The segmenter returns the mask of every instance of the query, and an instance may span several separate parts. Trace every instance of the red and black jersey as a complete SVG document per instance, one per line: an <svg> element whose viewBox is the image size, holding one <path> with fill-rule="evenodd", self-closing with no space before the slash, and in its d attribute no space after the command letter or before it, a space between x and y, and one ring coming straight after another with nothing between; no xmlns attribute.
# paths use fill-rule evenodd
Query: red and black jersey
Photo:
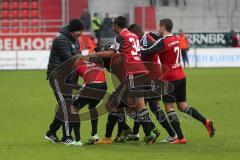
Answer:
<svg viewBox="0 0 240 160"><path fill-rule="evenodd" d="M110 48L115 50L119 52L114 54L120 54L120 60L122 64L121 66L124 77L125 78L130 75L140 74L144 74L148 73L148 71L144 65L141 60L140 47L140 43L137 35L131 32L126 29L123 30L123 31L116 36L114 42Z"/></svg>
<svg viewBox="0 0 240 160"><path fill-rule="evenodd" d="M106 81L105 74L102 66L95 63L82 60L78 60L76 64L76 70L77 74L83 78L84 82L84 84L97 83L102 83Z"/></svg>
<svg viewBox="0 0 240 160"><path fill-rule="evenodd" d="M173 35L168 35L156 41L151 47L146 49L142 49L141 52L142 56L147 56L153 54L158 54L160 61L162 66L166 67L168 70L162 78L163 80L172 81L173 81L185 78L186 76L182 68L181 63L181 57L180 45L179 41L177 37Z"/></svg>
<svg viewBox="0 0 240 160"><path fill-rule="evenodd" d="M158 59L158 54L150 54L147 56L142 56L141 58L144 64L148 70L149 72L148 77L152 80L160 79L161 78L163 74L161 66ZM140 43L143 48L148 48L152 46L155 42L156 40L149 34L147 33L146 32L140 40Z"/></svg>

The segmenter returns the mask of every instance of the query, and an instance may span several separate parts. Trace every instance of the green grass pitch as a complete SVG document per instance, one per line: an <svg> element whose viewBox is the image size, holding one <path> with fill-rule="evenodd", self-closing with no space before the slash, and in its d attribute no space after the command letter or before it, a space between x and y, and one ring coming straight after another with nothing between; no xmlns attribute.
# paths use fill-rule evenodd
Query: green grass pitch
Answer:
<svg viewBox="0 0 240 160"><path fill-rule="evenodd" d="M194 120L182 120L181 126L185 135L188 140L188 144L184 145L157 144L151 145L142 145L139 143L133 143L106 145L97 145L81 147L69 146L69 147L59 144L52 144L44 140L44 135L53 116L54 112L54 106L56 103L51 90L48 84L48 81L44 80L45 71L0 71L0 156L0 160L25 160L29 159L36 160L86 160L88 159L93 160L97 159L106 160L132 160L136 159L149 160L173 160L177 159L186 160L220 160L224 159L231 160L240 158L240 142L239 138L240 128L240 69L229 69L197 69L187 70L187 85L189 104L197 108L200 112L214 120L217 130L215 138L209 138L205 129L201 124ZM81 132L83 140L88 139L90 132L90 121L82 123ZM99 133L102 137L105 131L106 115L99 120ZM166 132L157 124L162 133L160 140L166 137ZM59 137L62 135L60 131Z"/></svg>

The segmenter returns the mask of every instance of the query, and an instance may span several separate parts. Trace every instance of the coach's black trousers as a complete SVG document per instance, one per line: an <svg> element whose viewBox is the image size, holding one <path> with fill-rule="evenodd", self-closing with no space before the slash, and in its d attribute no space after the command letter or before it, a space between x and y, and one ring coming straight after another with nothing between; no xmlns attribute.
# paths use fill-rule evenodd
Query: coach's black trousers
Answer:
<svg viewBox="0 0 240 160"><path fill-rule="evenodd" d="M51 131L54 135L58 129L62 126L63 133L63 137L70 136L71 130L71 126L69 123L69 122L71 119L70 107L72 99L72 90L70 89L64 89L60 88L59 84L57 79L52 79L54 80L49 80L49 82L51 86L54 90L54 94L57 101L57 105L56 106L54 119L50 125L50 133ZM68 94L66 93L67 91L68 93Z"/></svg>
<svg viewBox="0 0 240 160"><path fill-rule="evenodd" d="M70 107L72 103L72 93L74 89L79 91L80 86L77 85L78 77L75 72L73 66L76 61L78 57L77 56L70 59L60 66L53 71L50 75L48 79L49 79L49 83L54 93L57 102L54 119L50 125L50 130L54 135L58 129L62 126L63 132L63 137L70 136L71 130L71 126L68 122L75 121L76 115L71 114Z"/></svg>

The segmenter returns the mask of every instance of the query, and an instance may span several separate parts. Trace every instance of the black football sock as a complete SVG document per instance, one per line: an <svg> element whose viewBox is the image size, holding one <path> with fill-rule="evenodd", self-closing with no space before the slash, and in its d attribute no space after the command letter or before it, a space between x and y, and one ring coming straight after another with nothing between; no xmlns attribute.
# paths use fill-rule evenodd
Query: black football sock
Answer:
<svg viewBox="0 0 240 160"><path fill-rule="evenodd" d="M133 131L133 135L137 135L139 132L140 125L141 125L139 121L135 120L134 122Z"/></svg>
<svg viewBox="0 0 240 160"><path fill-rule="evenodd" d="M75 138L75 139L77 142L81 140L80 135L80 122L73 122L69 124L72 126L74 132Z"/></svg>
<svg viewBox="0 0 240 160"><path fill-rule="evenodd" d="M119 112L118 125L118 131L117 136L120 137L123 130L127 130L131 128L127 125L126 121L126 117L124 113L125 112Z"/></svg>
<svg viewBox="0 0 240 160"><path fill-rule="evenodd" d="M117 137L120 137L122 133L123 129L123 126L125 122L125 115L122 115L125 113L119 112L118 115L118 128Z"/></svg>
<svg viewBox="0 0 240 160"><path fill-rule="evenodd" d="M185 110L184 112L189 115L196 119L197 120L201 122L205 125L206 123L206 118L199 113L195 108L188 106Z"/></svg>
<svg viewBox="0 0 240 160"><path fill-rule="evenodd" d="M97 134L97 133L98 119L94 119L96 120L91 120L92 129L91 136L93 136Z"/></svg>
<svg viewBox="0 0 240 160"><path fill-rule="evenodd" d="M126 116L124 112L123 111L120 117L120 120L122 127L123 130L127 130L131 128L129 126L126 122Z"/></svg>
<svg viewBox="0 0 240 160"><path fill-rule="evenodd" d="M184 138L180 125L179 119L175 111L172 111L167 113L168 114L169 120L173 128L177 134L177 135L180 140Z"/></svg>
<svg viewBox="0 0 240 160"><path fill-rule="evenodd" d="M98 113L96 109L94 108L95 109L90 109L90 113L91 123L92 129L91 136L93 136L97 134L98 122Z"/></svg>
<svg viewBox="0 0 240 160"><path fill-rule="evenodd" d="M152 123L150 118L149 111L146 109L141 110L143 111L138 112L137 117L138 115L138 121L139 119L140 123L142 126L146 137L149 136L150 136L152 130L152 126L151 122Z"/></svg>
<svg viewBox="0 0 240 160"><path fill-rule="evenodd" d="M149 103L151 111L153 112L156 118L161 125L168 133L171 137L175 137L176 133L175 133L167 119L167 118L163 110L158 106L151 106L150 103Z"/></svg>
<svg viewBox="0 0 240 160"><path fill-rule="evenodd" d="M118 113L114 112L108 114L108 118L106 128L106 132L105 137L109 137L108 138L112 137L112 133L115 126L118 120Z"/></svg>
<svg viewBox="0 0 240 160"><path fill-rule="evenodd" d="M151 121L151 120L150 118L149 125L151 129L152 130L156 128L155 124Z"/></svg>
<svg viewBox="0 0 240 160"><path fill-rule="evenodd" d="M122 133L122 129L123 131L122 126L121 122L118 122L118 126L117 137L120 137Z"/></svg>
<svg viewBox="0 0 240 160"><path fill-rule="evenodd" d="M50 125L49 129L48 134L52 134L56 135L57 130L59 130L60 126L61 128L62 122L63 121L61 121L57 118L55 116L51 124Z"/></svg>
<svg viewBox="0 0 240 160"><path fill-rule="evenodd" d="M127 130L131 128L129 126L126 122L125 120L122 124L123 128L122 126L123 130Z"/></svg>
<svg viewBox="0 0 240 160"><path fill-rule="evenodd" d="M133 135L137 135L139 133L139 129L141 124L139 120L137 119L135 119L134 122L133 131ZM149 119L149 124L148 124L151 130L155 129L155 124L150 120Z"/></svg>

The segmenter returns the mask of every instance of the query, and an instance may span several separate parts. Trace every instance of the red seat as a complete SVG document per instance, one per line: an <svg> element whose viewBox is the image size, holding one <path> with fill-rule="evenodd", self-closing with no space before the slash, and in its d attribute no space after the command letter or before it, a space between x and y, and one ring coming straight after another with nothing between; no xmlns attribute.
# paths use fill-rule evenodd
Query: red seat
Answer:
<svg viewBox="0 0 240 160"><path fill-rule="evenodd" d="M28 32L35 33L39 32L39 28L37 27L32 27L28 30L30 31Z"/></svg>
<svg viewBox="0 0 240 160"><path fill-rule="evenodd" d="M39 26L39 22L38 19L32 19L30 22L30 26Z"/></svg>
<svg viewBox="0 0 240 160"><path fill-rule="evenodd" d="M31 10L30 13L30 17L34 18L38 18L39 16L39 11L37 10Z"/></svg>
<svg viewBox="0 0 240 160"><path fill-rule="evenodd" d="M21 8L24 9L28 9L29 8L29 4L28 1L25 1L21 2Z"/></svg>
<svg viewBox="0 0 240 160"><path fill-rule="evenodd" d="M19 27L15 27L11 29L11 32L14 33L19 33L20 29L19 31Z"/></svg>
<svg viewBox="0 0 240 160"><path fill-rule="evenodd" d="M1 5L0 9L1 8L3 10L8 10L9 8L9 2L2 2Z"/></svg>
<svg viewBox="0 0 240 160"><path fill-rule="evenodd" d="M30 20L29 24L30 22L30 27L29 32L30 32L34 33L39 32L39 28L40 24L38 19L34 19Z"/></svg>
<svg viewBox="0 0 240 160"><path fill-rule="evenodd" d="M11 5L10 5L13 10L15 10L19 9L19 2L15 1L16 2L12 2Z"/></svg>
<svg viewBox="0 0 240 160"><path fill-rule="evenodd" d="M29 11L27 10L22 10L21 13L21 17L24 18L28 18L29 16Z"/></svg>
<svg viewBox="0 0 240 160"><path fill-rule="evenodd" d="M1 32L4 33L8 33L9 31L9 27L10 29L9 25L9 21L7 20L2 20L1 23Z"/></svg>
<svg viewBox="0 0 240 160"><path fill-rule="evenodd" d="M12 19L11 26L15 27L19 27L19 20L18 19L14 19L13 21Z"/></svg>
<svg viewBox="0 0 240 160"><path fill-rule="evenodd" d="M22 19L22 26L24 27L29 26L29 20L27 19Z"/></svg>
<svg viewBox="0 0 240 160"><path fill-rule="evenodd" d="M22 28L21 31L23 33L29 33L29 28Z"/></svg>
<svg viewBox="0 0 240 160"><path fill-rule="evenodd" d="M22 21L22 25L21 32L26 33L30 32L29 31L29 20L27 19L22 19L21 23Z"/></svg>
<svg viewBox="0 0 240 160"><path fill-rule="evenodd" d="M12 18L16 18L16 19L20 17L20 15L18 10L14 10L10 13L12 13Z"/></svg>
<svg viewBox="0 0 240 160"><path fill-rule="evenodd" d="M9 28L3 28L1 30L0 29L1 33L9 33Z"/></svg>
<svg viewBox="0 0 240 160"><path fill-rule="evenodd" d="M1 22L1 26L4 27L9 27L9 21L8 20L4 20L2 21Z"/></svg>
<svg viewBox="0 0 240 160"><path fill-rule="evenodd" d="M38 1L34 1L30 3L30 8L33 9L38 9L39 8L39 4Z"/></svg>
<svg viewBox="0 0 240 160"><path fill-rule="evenodd" d="M1 18L4 19L9 19L10 15L9 16L9 11L7 10L3 10L1 14L2 15Z"/></svg>

